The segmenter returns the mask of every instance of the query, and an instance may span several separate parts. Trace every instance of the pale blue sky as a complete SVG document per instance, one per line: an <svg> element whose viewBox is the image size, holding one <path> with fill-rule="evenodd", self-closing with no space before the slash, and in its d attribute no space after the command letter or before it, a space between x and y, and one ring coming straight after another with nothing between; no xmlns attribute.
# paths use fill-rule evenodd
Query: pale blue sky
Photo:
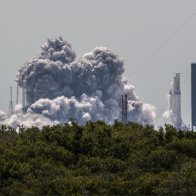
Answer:
<svg viewBox="0 0 196 196"><path fill-rule="evenodd" d="M167 106L166 96L169 91L171 78L173 72L182 72L182 117L186 123L190 123L190 66L191 62L196 62L196 15L166 44L133 75L131 74L152 52L156 48L182 25L192 13L196 12L196 0L190 0L106 0L26 0L0 0L0 89L1 93L0 100L0 108L6 111L8 110L9 92L9 86L14 85L14 81L18 68L28 60L40 53L40 46L46 39L61 36L66 40L71 43L73 48L79 57L85 53L90 51L97 46L106 46L118 54L125 59L125 75L128 79L130 84L133 84L136 88L136 92L143 102L152 104L156 106L158 118L166 110Z"/></svg>

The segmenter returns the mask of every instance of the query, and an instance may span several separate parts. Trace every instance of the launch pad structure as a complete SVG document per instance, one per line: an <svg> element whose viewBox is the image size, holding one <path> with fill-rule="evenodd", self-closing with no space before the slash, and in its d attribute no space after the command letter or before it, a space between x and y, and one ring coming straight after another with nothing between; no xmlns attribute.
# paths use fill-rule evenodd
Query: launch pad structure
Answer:
<svg viewBox="0 0 196 196"><path fill-rule="evenodd" d="M181 115L181 96L180 81L181 73L174 73L171 84L171 88L169 92L169 100L168 98L169 108L170 114L172 114L172 121L176 128L183 128L183 123ZM192 113L191 117L192 123L192 130L196 130L196 63L192 63L191 66L191 105ZM121 112L121 121L124 125L128 123L128 95L126 94L122 94L121 97L121 105L122 103ZM19 100L21 98L22 109L24 113L25 112L26 104L26 89L23 87L20 89L19 86L17 82L16 97L16 105L19 104ZM14 110L12 86L10 86L10 94L9 109L9 113L11 116L14 112ZM19 99L19 95L19 94L21 95ZM23 92L20 93L20 90Z"/></svg>

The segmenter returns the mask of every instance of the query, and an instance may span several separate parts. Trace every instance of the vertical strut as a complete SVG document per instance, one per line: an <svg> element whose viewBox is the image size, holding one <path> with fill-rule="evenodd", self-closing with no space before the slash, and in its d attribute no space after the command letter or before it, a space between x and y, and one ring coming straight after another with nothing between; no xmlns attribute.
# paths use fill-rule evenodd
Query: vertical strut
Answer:
<svg viewBox="0 0 196 196"><path fill-rule="evenodd" d="M127 124L127 118L128 106L128 102L127 93L125 96L125 107L124 105L125 109L125 124Z"/></svg>

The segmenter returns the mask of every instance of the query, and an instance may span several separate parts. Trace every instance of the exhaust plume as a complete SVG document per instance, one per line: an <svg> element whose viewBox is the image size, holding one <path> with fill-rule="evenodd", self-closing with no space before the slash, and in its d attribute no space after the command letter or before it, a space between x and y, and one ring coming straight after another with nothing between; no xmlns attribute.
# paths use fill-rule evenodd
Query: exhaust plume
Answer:
<svg viewBox="0 0 196 196"><path fill-rule="evenodd" d="M155 119L155 107L149 104L143 104L136 95L134 86L130 85L127 80L123 77L124 69L124 60L105 47L97 47L92 52L87 53L77 60L75 60L75 53L70 44L65 41L60 37L60 38L52 40L48 39L46 43L41 46L42 50L41 54L28 62L18 70L17 81L19 86L26 90L26 99L27 103L26 110L26 114L22 115L20 112L14 115L18 119L20 119L19 124L26 122L38 115L43 117L43 123L48 121L48 124L69 122L70 118L76 119L78 123L83 124L89 120L93 121L102 120L108 123L112 123L116 119L121 119L121 94L127 94L129 99L128 104L128 121L132 121L144 124L153 124ZM4 120L6 123L8 120Z"/></svg>

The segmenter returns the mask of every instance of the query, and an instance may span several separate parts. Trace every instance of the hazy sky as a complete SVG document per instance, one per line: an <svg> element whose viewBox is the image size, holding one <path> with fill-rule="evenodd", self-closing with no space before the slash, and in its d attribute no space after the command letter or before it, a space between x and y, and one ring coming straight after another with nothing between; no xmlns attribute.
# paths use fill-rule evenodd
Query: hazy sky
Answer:
<svg viewBox="0 0 196 196"><path fill-rule="evenodd" d="M73 48L79 57L85 53L90 51L97 46L106 46L113 51L117 53L125 59L125 75L128 79L130 84L133 84L136 88L136 92L143 102L153 104L157 109L158 119L167 108L167 103L166 96L169 91L172 73L177 72L182 72L182 115L183 119L186 123L190 123L190 66L191 62L196 62L196 15L179 31L175 35L172 39L160 48L138 71L133 74L132 73L154 50L177 30L196 10L196 0L102 0L22 0L0 0L0 90L1 94L0 99L0 108L6 111L8 110L9 92L9 85L15 85L14 82L18 68L26 62L40 53L40 46L48 38L53 38L61 36L66 40L71 43Z"/></svg>

